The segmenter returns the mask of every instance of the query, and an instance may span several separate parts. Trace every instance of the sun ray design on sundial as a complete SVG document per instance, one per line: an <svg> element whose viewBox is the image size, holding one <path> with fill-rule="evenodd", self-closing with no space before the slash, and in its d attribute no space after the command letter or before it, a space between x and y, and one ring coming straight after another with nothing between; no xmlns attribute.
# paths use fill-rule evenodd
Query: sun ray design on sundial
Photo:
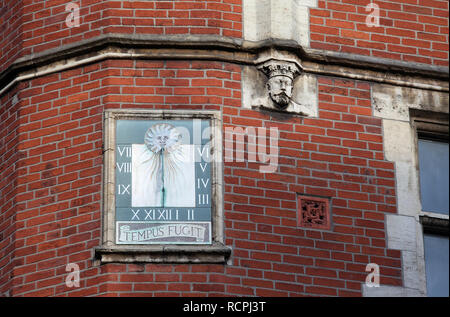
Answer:
<svg viewBox="0 0 450 317"><path fill-rule="evenodd" d="M150 127L146 132L144 140L148 150L155 154L148 160L152 160L151 165L151 177L156 180L156 192L161 192L161 207L165 207L166 198L165 177L166 175L168 179L173 179L176 175L178 173L182 172L179 166L176 153L180 151L181 139L181 135L175 127L166 123L159 123Z"/></svg>

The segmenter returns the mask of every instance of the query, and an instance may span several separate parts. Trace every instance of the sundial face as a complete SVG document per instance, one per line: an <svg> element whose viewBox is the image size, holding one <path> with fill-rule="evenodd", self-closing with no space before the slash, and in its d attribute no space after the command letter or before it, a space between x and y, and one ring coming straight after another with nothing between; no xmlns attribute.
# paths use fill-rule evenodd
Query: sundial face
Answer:
<svg viewBox="0 0 450 317"><path fill-rule="evenodd" d="M198 119L168 120L129 120L116 120L115 168L116 182L115 196L116 244L211 244L211 204L211 144L210 121Z"/></svg>

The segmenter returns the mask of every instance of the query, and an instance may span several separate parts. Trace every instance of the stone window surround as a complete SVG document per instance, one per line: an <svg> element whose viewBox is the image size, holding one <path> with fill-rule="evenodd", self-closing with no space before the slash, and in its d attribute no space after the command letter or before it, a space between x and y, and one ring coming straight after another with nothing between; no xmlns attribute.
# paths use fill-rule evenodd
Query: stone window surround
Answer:
<svg viewBox="0 0 450 317"><path fill-rule="evenodd" d="M224 245L223 222L223 176L222 153L222 115L220 111L169 110L121 109L114 109L104 111L104 155L102 217L102 246L95 248L95 256L97 264L110 263L227 263L231 253L231 248ZM114 241L115 227L115 122L120 119L148 120L153 119L202 119L211 120L212 136L211 135L212 175L213 180L212 185L212 245L116 245Z"/></svg>
<svg viewBox="0 0 450 317"><path fill-rule="evenodd" d="M397 213L385 215L387 245L389 249L401 251L403 286L381 285L377 288L362 284L363 297L405 297L427 296L423 233L427 230L426 222L429 215L422 210L419 187L417 131L438 134L438 130L444 130L448 131L448 93L428 89L424 87L420 88L402 87L395 85L372 83L372 95L373 115L382 119L385 158L395 164L397 207ZM447 118L439 124L436 120L438 118ZM447 215L441 215L437 217L449 219Z"/></svg>

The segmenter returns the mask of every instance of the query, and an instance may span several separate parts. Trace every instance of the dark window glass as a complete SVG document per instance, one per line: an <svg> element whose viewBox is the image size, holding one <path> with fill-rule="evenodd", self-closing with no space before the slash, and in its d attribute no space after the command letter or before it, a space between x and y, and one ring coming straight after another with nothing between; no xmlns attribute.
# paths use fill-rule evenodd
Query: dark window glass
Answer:
<svg viewBox="0 0 450 317"><path fill-rule="evenodd" d="M422 211L441 213L449 215L449 144L447 143L420 139L418 144L419 148L420 187L421 192Z"/></svg>
<svg viewBox="0 0 450 317"><path fill-rule="evenodd" d="M444 236L425 234L424 237L425 259L426 268L427 290L428 296L435 297L449 297L449 241L448 237Z"/></svg>

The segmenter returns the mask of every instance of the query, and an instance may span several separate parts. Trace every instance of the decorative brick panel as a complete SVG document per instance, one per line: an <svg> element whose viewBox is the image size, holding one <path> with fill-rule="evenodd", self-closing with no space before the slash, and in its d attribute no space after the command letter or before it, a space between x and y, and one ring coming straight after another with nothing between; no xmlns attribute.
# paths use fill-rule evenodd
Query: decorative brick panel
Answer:
<svg viewBox="0 0 450 317"><path fill-rule="evenodd" d="M314 197L310 196L303 196L299 195L298 198L298 208L297 212L298 222L298 226L301 227L315 229L321 229L328 230L331 228L331 224L330 207L329 200L325 198Z"/></svg>

